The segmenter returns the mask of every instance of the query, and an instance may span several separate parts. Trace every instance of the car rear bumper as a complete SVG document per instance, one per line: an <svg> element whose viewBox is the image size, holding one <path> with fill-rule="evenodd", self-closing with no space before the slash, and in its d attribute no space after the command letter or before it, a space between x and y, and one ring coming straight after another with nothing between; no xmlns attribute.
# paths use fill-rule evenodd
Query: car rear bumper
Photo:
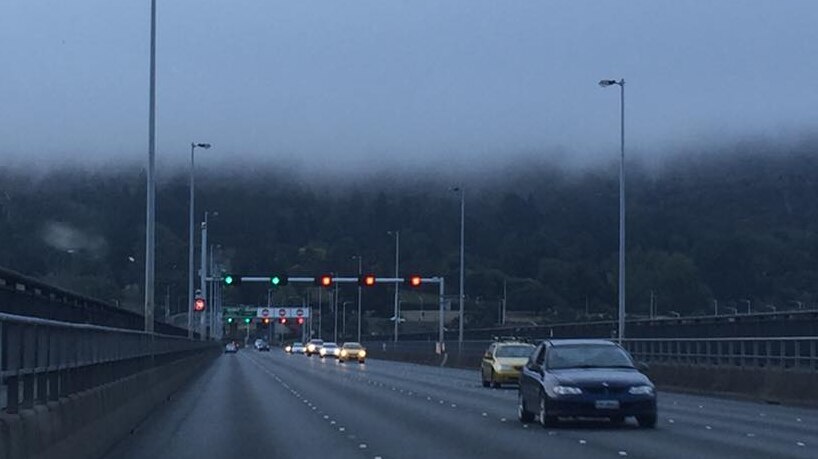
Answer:
<svg viewBox="0 0 818 459"><path fill-rule="evenodd" d="M515 383L515 384L519 383L521 371L504 371L502 372L494 372L494 378L495 382L500 383Z"/></svg>
<svg viewBox="0 0 818 459"><path fill-rule="evenodd" d="M610 398L619 402L619 409L597 409L596 404L597 400L601 400L601 398L569 399L557 399L549 398L548 414L552 416L563 417L619 417L636 416L655 415L657 411L656 398L645 398L628 397L624 398Z"/></svg>

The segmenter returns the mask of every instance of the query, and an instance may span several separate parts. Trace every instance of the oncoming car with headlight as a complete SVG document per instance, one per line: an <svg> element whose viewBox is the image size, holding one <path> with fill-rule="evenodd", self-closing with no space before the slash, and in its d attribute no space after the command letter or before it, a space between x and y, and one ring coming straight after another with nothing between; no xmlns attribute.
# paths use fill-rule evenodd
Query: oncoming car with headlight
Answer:
<svg viewBox="0 0 818 459"><path fill-rule="evenodd" d="M657 399L654 385L646 375L642 374L627 351L615 343L604 340L546 340L539 344L530 357L522 372L518 395L518 414L521 422L531 422L537 419L544 427L553 424L561 417L606 417L616 423L623 422L626 417L634 416L641 427L652 428L657 424Z"/></svg>
<svg viewBox="0 0 818 459"><path fill-rule="evenodd" d="M531 344L519 341L514 339L503 342L496 342L491 344L484 355L481 366L481 380L483 387L491 387L499 388L504 383L518 383L522 369L535 347Z"/></svg>
<svg viewBox="0 0 818 459"><path fill-rule="evenodd" d="M305 351L305 355L309 357L313 355L320 354L320 351L324 343L322 339L312 339L307 343Z"/></svg>
<svg viewBox="0 0 818 459"><path fill-rule="evenodd" d="M319 352L321 358L329 357L336 358L340 356L341 350L337 344L333 342L328 342L323 344Z"/></svg>
<svg viewBox="0 0 818 459"><path fill-rule="evenodd" d="M296 342L291 345L290 353L294 354L298 354L300 355L305 353L306 352L306 348L304 344L300 342Z"/></svg>
<svg viewBox="0 0 818 459"><path fill-rule="evenodd" d="M365 363L366 354L366 350L360 343L354 342L347 342L342 345L338 359L342 364L348 360L356 360L360 363Z"/></svg>

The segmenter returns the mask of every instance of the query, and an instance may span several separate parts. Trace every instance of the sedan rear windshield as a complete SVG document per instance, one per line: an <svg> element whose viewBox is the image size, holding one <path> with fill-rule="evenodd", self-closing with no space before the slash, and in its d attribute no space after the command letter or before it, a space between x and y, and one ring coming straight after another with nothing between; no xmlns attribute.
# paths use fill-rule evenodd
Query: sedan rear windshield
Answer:
<svg viewBox="0 0 818 459"><path fill-rule="evenodd" d="M610 345L601 345L588 344L584 345L577 345L555 346L549 349L547 357L547 368L552 369L585 368L633 368L633 362L625 351L616 346Z"/></svg>
<svg viewBox="0 0 818 459"><path fill-rule="evenodd" d="M528 345L512 345L510 346L501 346L496 350L495 355L496 357L517 358L528 358L535 347Z"/></svg>

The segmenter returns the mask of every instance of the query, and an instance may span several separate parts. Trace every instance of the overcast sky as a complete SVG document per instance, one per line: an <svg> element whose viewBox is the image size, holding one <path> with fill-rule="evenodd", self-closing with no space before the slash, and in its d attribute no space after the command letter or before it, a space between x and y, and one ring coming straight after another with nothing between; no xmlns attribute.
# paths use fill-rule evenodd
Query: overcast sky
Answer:
<svg viewBox="0 0 818 459"><path fill-rule="evenodd" d="M213 142L216 148L200 157L204 168L228 158L322 164L352 170L366 163L414 162L449 167L459 163L485 164L522 154L557 151L589 161L606 161L618 154L618 88L599 89L599 78L626 78L628 145L639 155L660 155L679 146L751 136L790 139L818 127L818 0L645 0L641 1L453 0L158 0L157 152L160 163L187 161L190 140ZM147 146L149 0L0 0L0 154L8 162L40 161L113 163L145 161Z"/></svg>

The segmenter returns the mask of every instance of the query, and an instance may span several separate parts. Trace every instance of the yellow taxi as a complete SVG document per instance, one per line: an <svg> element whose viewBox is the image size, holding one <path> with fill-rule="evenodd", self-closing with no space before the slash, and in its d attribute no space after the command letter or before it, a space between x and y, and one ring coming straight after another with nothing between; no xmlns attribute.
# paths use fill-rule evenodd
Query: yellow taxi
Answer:
<svg viewBox="0 0 818 459"><path fill-rule="evenodd" d="M481 380L483 387L493 387L497 388L506 383L519 383L521 372L535 346L529 343L516 339L504 339L492 343L484 354L481 365Z"/></svg>

